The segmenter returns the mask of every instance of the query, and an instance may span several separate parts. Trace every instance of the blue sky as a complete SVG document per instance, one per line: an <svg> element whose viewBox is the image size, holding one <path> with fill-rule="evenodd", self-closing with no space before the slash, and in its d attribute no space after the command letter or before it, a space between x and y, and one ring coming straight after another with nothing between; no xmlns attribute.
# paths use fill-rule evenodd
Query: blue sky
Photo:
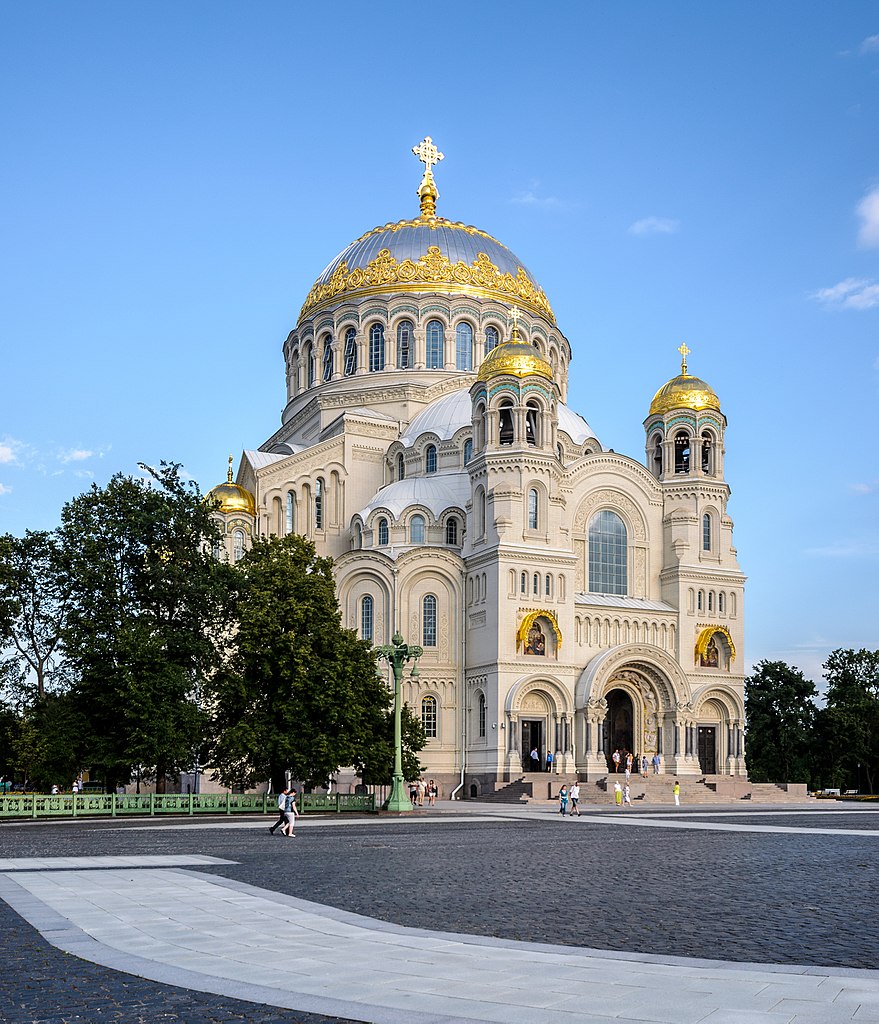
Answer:
<svg viewBox="0 0 879 1024"><path fill-rule="evenodd" d="M318 272L355 237L377 224L416 214L420 166L409 149L429 133L447 156L437 171L441 214L487 229L520 256L546 291L574 351L569 404L585 415L605 445L643 459L643 419L654 391L677 371L679 343L691 347L690 370L713 384L729 420L726 467L740 560L748 576L746 663L765 658L791 661L817 680L825 654L837 646L878 647L876 584L879 567L879 463L873 425L879 387L879 11L864 2L611 3L251 4L188 3L6 3L0 10L2 269L0 276L0 344L4 383L0 408L0 531L54 527L64 501L116 471L136 472L137 461L178 460L205 490L223 479L227 454L258 445L277 428L285 391L281 346Z"/></svg>

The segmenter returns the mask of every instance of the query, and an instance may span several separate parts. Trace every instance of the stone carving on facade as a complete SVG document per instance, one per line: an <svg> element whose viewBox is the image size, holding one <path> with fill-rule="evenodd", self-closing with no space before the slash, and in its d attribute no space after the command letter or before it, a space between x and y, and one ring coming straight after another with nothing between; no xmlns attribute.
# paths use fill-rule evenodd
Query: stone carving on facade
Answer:
<svg viewBox="0 0 879 1024"><path fill-rule="evenodd" d="M641 541L646 540L646 533L641 512L633 501L621 491L608 489L603 489L593 493L579 505L574 522L574 532L579 533L584 533L588 522L595 508L599 506L606 506L620 510L625 513L631 525L634 539Z"/></svg>

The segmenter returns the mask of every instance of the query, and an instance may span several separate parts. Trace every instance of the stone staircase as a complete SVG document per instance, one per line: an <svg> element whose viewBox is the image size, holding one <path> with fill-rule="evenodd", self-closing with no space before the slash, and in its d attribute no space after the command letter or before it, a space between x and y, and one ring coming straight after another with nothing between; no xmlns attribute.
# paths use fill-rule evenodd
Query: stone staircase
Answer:
<svg viewBox="0 0 879 1024"><path fill-rule="evenodd" d="M556 798L562 785L570 786L576 776L550 773L524 773L519 777L506 784L498 784L498 788L492 793L479 797L480 801L494 803L527 803L531 801L543 801Z"/></svg>

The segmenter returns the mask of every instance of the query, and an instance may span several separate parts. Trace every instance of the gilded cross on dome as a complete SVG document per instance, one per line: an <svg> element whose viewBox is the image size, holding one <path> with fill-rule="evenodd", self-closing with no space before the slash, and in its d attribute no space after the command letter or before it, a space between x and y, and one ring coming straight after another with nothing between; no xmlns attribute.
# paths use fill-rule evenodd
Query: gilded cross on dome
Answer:
<svg viewBox="0 0 879 1024"><path fill-rule="evenodd" d="M682 357L681 372L683 375L687 375L687 356L691 351L684 342L678 349Z"/></svg>
<svg viewBox="0 0 879 1024"><path fill-rule="evenodd" d="M444 154L440 153L434 144L431 137L427 136L418 146L413 147L412 151L426 167L417 193L420 199L421 213L422 218L429 219L436 219L436 200L440 197L434 181L431 168L444 158Z"/></svg>
<svg viewBox="0 0 879 1024"><path fill-rule="evenodd" d="M228 458L227 480L230 484L233 480L233 456L231 453Z"/></svg>
<svg viewBox="0 0 879 1024"><path fill-rule="evenodd" d="M430 174L433 166L444 159L444 154L440 153L434 144L431 137L427 136L420 144L412 149L413 154L417 156L421 162L425 164L426 174Z"/></svg>
<svg viewBox="0 0 879 1024"><path fill-rule="evenodd" d="M514 342L518 341L518 323L521 316L521 312L518 307L514 305L510 311L510 317L513 322L513 334L512 339Z"/></svg>

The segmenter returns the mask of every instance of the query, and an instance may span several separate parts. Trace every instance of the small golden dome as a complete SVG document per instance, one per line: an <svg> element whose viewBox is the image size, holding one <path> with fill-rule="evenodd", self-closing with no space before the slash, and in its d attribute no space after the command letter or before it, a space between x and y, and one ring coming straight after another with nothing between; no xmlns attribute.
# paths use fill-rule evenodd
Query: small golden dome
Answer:
<svg viewBox="0 0 879 1024"><path fill-rule="evenodd" d="M710 386L700 378L687 374L680 374L661 387L654 396L650 406L649 414L662 414L672 409L685 408L697 411L707 409L720 410L720 400Z"/></svg>
<svg viewBox="0 0 879 1024"><path fill-rule="evenodd" d="M477 377L477 381L486 381L494 377L506 374L522 377L530 375L539 375L553 380L552 367L533 346L524 342L512 341L500 344L487 355L480 365Z"/></svg>
<svg viewBox="0 0 879 1024"><path fill-rule="evenodd" d="M253 495L245 488L233 482L232 477L232 466L233 458L230 454L226 482L211 489L206 496L206 500L210 502L218 502L219 506L216 510L223 514L236 513L243 513L255 517L255 500Z"/></svg>

